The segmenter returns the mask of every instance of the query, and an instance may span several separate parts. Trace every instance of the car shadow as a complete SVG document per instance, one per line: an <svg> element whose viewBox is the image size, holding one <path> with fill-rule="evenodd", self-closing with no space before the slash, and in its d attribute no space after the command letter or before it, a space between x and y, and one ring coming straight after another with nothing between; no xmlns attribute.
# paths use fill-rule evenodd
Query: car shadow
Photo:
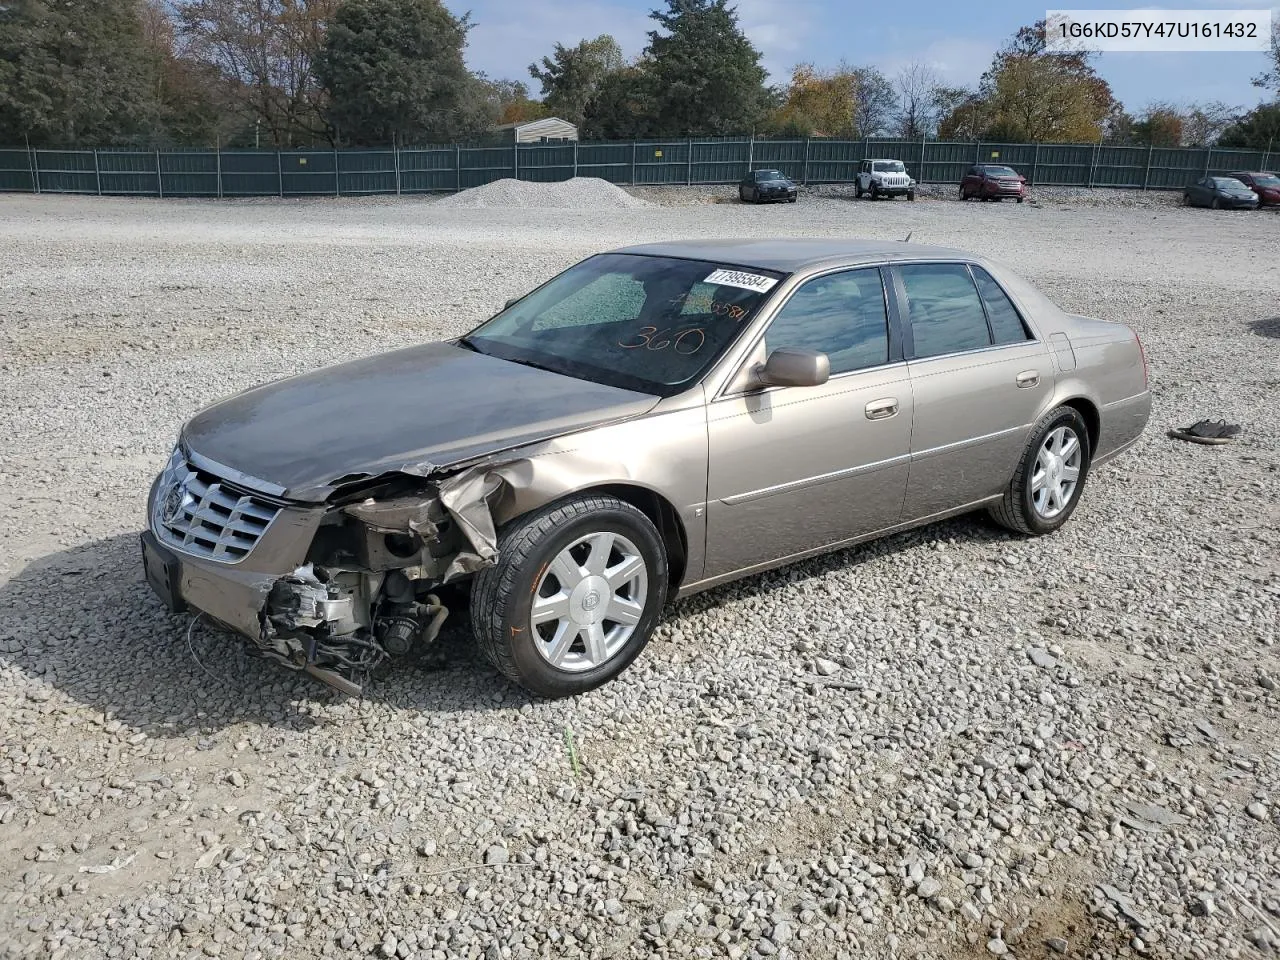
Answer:
<svg viewBox="0 0 1280 960"><path fill-rule="evenodd" d="M101 715L104 723L117 721L155 738L180 737L248 722L301 731L325 723L324 708L348 698L306 675L252 655L241 638L199 623L191 630L191 615L169 615L143 579L136 534L122 534L46 555L33 561L1 587L0 661L35 681L26 695L36 700L48 686ZM464 590L453 588L450 617L435 644L425 653L393 665L387 675L366 685L364 700L396 710L450 712L516 709L539 700L509 681L480 658L470 635ZM1008 534L969 515L765 572L676 602L665 612L668 623L728 601L741 593L772 593L802 581L941 539L1003 540Z"/></svg>
<svg viewBox="0 0 1280 960"><path fill-rule="evenodd" d="M1255 320L1248 323L1251 332L1259 336L1276 339L1280 339L1280 316Z"/></svg>
<svg viewBox="0 0 1280 960"><path fill-rule="evenodd" d="M240 638L200 623L188 636L191 615L170 615L144 581L136 534L122 534L46 555L30 563L0 587L0 663L7 664L77 702L153 737L175 737L247 722L301 730L319 724L325 706L347 698L317 681L272 661L252 656ZM531 697L477 658L464 616L453 616L428 656L397 665L388 677L369 684L364 699L396 708L445 712L519 708Z"/></svg>

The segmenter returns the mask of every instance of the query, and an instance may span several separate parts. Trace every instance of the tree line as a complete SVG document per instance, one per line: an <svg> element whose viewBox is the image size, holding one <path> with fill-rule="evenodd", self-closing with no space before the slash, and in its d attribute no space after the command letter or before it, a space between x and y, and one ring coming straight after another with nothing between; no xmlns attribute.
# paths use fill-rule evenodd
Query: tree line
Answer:
<svg viewBox="0 0 1280 960"><path fill-rule="evenodd" d="M1219 103L1155 103L1131 114L1098 71L1095 54L1047 54L1043 21L1022 28L999 49L975 88L946 87L928 64L914 62L891 76L872 66L798 64L784 84L770 85L758 51L742 31L731 0L665 0L640 56L628 60L610 35L559 45L527 69L538 93L521 81L490 78L467 69L464 54L472 22L435 0L0 0L0 145L65 146L247 146L280 147L410 144L483 140L496 125L554 115L579 125L583 140L757 135L853 138L881 136L1015 142L1095 142L1168 146L1276 147L1280 140L1280 23L1265 67L1254 82L1273 99L1247 112Z"/></svg>

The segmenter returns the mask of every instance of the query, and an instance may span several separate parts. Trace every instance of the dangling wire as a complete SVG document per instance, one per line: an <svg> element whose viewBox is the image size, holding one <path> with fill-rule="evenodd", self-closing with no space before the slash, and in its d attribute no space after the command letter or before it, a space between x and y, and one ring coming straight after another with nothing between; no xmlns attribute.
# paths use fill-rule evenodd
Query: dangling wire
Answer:
<svg viewBox="0 0 1280 960"><path fill-rule="evenodd" d="M199 658L195 650L192 639L194 629L199 622L205 617L202 611L192 618L186 632L186 639L189 651L192 658L202 671L212 679L220 683L222 682L221 678L206 667Z"/></svg>

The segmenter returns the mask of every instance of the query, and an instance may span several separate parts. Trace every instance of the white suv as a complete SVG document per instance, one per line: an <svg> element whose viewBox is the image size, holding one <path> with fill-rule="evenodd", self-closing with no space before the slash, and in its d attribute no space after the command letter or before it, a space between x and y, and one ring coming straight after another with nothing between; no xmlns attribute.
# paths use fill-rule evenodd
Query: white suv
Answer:
<svg viewBox="0 0 1280 960"><path fill-rule="evenodd" d="M873 200L883 196L893 197L904 194L910 202L914 200L916 182L908 174L902 161L891 159L866 159L861 162L855 183L855 196L861 198L866 192Z"/></svg>

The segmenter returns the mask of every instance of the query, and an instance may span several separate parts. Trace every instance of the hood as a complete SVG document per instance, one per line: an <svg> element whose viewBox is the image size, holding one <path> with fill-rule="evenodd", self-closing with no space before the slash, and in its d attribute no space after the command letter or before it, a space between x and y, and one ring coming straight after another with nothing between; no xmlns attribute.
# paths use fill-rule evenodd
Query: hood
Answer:
<svg viewBox="0 0 1280 960"><path fill-rule="evenodd" d="M203 409L185 425L181 440L190 451L253 478L284 488L289 499L321 501L337 486L398 470L419 474L599 424L637 416L654 407L656 397L544 371L481 354L447 343L433 343L347 362L255 388Z"/></svg>

